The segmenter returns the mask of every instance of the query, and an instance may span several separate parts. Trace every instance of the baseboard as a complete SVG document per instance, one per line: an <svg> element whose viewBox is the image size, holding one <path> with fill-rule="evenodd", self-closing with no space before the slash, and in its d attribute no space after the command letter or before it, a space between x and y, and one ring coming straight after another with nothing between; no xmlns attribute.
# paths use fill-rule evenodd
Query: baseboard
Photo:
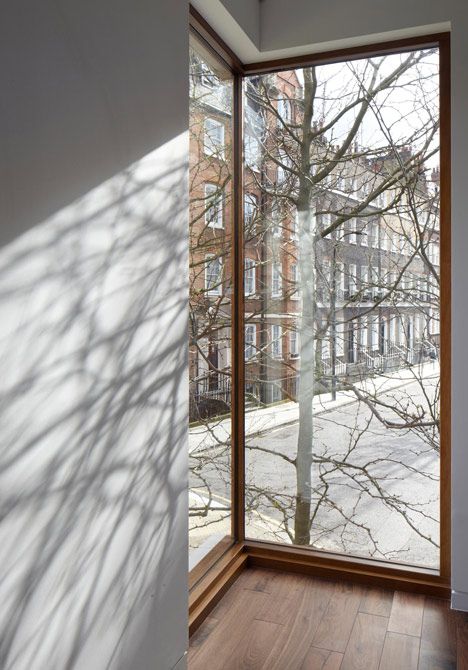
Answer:
<svg viewBox="0 0 468 670"><path fill-rule="evenodd" d="M460 592L452 589L451 596L451 605L452 609L468 612L468 593L464 592Z"/></svg>
<svg viewBox="0 0 468 670"><path fill-rule="evenodd" d="M423 594L446 599L450 599L450 587L447 579L440 577L436 571L422 568L403 566L388 562L351 558L344 556L286 546L274 546L270 544L260 542L246 541L245 546L248 556L248 565L274 569L286 572L296 572L329 579L352 581L393 590L397 590Z"/></svg>
<svg viewBox="0 0 468 670"><path fill-rule="evenodd" d="M212 609L213 609L242 571L246 567L248 557L244 550L244 543L238 543L228 550L224 555L199 583L190 591L189 600L189 635L192 635Z"/></svg>

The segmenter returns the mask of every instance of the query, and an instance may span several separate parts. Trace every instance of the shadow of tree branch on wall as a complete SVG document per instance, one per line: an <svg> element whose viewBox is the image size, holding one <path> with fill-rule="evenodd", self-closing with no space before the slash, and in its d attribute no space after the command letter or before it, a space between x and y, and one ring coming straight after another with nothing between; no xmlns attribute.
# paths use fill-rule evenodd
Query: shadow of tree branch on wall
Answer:
<svg viewBox="0 0 468 670"><path fill-rule="evenodd" d="M5 668L52 669L158 667L156 657L148 658L158 641L166 644L185 627L185 583L179 576L186 573L186 492L187 376L186 366L187 300L187 248L185 139L180 136L0 251L1 376L0 417L3 445L0 456L0 560L1 564L0 667ZM173 597L173 611L167 608L168 590L173 587L181 597Z"/></svg>

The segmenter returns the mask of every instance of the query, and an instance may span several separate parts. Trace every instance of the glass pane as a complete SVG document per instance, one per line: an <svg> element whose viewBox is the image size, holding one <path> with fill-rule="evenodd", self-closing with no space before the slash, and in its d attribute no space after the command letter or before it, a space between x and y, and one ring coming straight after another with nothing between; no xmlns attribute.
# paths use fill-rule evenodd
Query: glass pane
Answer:
<svg viewBox="0 0 468 670"><path fill-rule="evenodd" d="M231 461L230 457L231 425L231 251L232 229L231 219L232 135L232 114L233 86L231 76L197 42L192 42L190 54L190 309L189 332L190 408L189 448L190 452L189 528L190 562L191 569L203 559L208 566L231 542Z"/></svg>
<svg viewBox="0 0 468 670"><path fill-rule="evenodd" d="M249 78L245 84L245 219L246 503L246 525L248 538L300 545L352 555L437 567L439 562L439 119L438 50L425 50L294 70Z"/></svg>

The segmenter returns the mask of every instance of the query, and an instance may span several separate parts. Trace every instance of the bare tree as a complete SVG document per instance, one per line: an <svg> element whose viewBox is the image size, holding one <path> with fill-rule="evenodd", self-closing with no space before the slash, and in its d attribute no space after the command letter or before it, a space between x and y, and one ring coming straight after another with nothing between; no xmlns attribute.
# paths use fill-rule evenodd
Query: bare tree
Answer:
<svg viewBox="0 0 468 670"><path fill-rule="evenodd" d="M438 283L438 193L427 177L428 166L436 165L438 149L437 52L427 50L394 56L252 78L247 82L245 134L246 178L245 184L246 294L246 355L247 397L267 406L275 397L297 401L297 445L292 454L290 440L280 449L251 436L247 446L256 459L268 458L272 468L292 468L295 482L285 490L254 476L247 482L248 513L267 527L270 534L303 546L313 544L333 532L345 550L353 528L369 536L370 553L382 553L372 533L358 513L336 498L331 482L338 472L350 490L360 487L359 501L370 496L392 510L426 542L438 543L424 527L425 509L402 495L395 496L385 487L385 479L373 471L402 458L394 451L362 463L356 454L375 429L412 436L433 451L438 451L438 383L429 389L420 367L437 355ZM352 394L357 409L354 423L343 417L345 454L332 453L328 444L321 445L313 407L319 393L331 393L335 398L337 391ZM372 378L389 378L403 368L420 390L424 402L384 394ZM325 507L336 517L330 527L319 528ZM211 463L212 473L227 459L221 448ZM217 162L220 188L226 193L226 176ZM205 428L220 437L212 416ZM426 472L428 481L435 479L432 471ZM229 476L229 467L224 467L223 476ZM208 478L216 489L214 474Z"/></svg>

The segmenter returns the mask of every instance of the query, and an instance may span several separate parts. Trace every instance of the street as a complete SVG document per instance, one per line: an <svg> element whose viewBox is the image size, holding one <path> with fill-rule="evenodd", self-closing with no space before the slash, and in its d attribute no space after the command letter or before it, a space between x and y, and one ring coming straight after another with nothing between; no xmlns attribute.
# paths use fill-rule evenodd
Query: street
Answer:
<svg viewBox="0 0 468 670"><path fill-rule="evenodd" d="M439 458L437 449L412 430L385 427L363 402L346 402L346 404L315 414L314 419L311 479L313 519L311 541L314 547L354 555L387 559L433 567L437 567L438 557ZM296 469L294 463L297 451L298 421L248 436L246 442L247 537L289 543L294 539L286 532L285 525L293 534L296 485ZM424 375L423 384L416 380L378 395L378 400L403 409L412 416L432 399L439 372L433 369L431 374ZM227 451L211 449L208 463L200 456L205 482L218 506L229 499L229 459ZM194 520L198 526L209 520L210 524L200 536L228 532L228 518L216 524L216 513L210 512L207 518ZM395 413L381 409L382 418L395 421ZM199 480L193 480L192 484L199 487Z"/></svg>

